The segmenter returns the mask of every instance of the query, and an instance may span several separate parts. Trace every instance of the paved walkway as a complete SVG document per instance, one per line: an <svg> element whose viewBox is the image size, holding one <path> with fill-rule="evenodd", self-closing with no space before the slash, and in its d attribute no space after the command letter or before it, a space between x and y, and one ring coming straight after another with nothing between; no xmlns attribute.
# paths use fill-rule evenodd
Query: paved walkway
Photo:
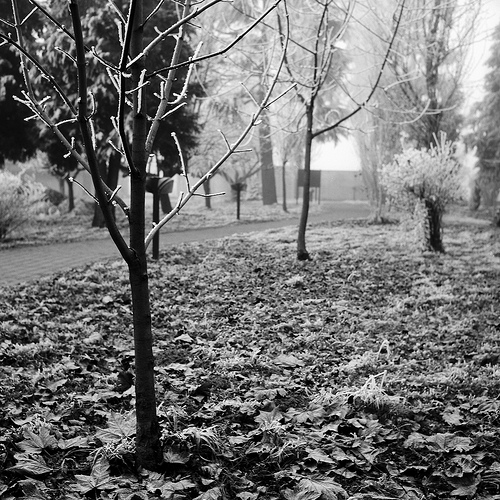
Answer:
<svg viewBox="0 0 500 500"><path fill-rule="evenodd" d="M119 253L110 239L77 242L9 249L0 251L0 287L12 285L49 275L54 272L77 267L110 258L119 258ZM175 232L162 231L160 237L160 249L183 242L188 242L222 238L230 235L283 227L298 224L298 217L289 219L265 222L233 224L221 227L181 231ZM340 202L329 203L323 214L310 215L309 223L367 217L370 212L368 205L363 203Z"/></svg>

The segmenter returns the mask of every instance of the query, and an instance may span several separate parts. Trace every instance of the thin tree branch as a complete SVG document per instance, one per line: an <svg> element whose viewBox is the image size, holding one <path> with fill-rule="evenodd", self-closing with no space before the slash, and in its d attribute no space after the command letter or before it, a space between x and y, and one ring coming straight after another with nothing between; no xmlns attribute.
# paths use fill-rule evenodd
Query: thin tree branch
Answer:
<svg viewBox="0 0 500 500"><path fill-rule="evenodd" d="M289 77L292 82L295 82L293 86L295 88L296 94L301 103L305 105L306 101L305 98L299 90L297 83L297 78L295 78L291 69L291 65L287 56L287 54L285 54L284 62L284 66ZM278 14L277 19L278 30L280 37L280 43L283 43L283 30L281 18ZM289 24L289 15L286 9L285 13L287 24Z"/></svg>
<svg viewBox="0 0 500 500"><path fill-rule="evenodd" d="M120 76L119 91L118 114L117 120L118 124L118 130L122 145L122 147L128 166L130 174L139 174L134 162L131 149L128 140L126 131L125 120L126 90L126 80L129 76L127 73L127 60L129 56L131 40L132 38L132 25L131 21L134 17L134 14L137 7L137 0L131 0L123 45L119 65Z"/></svg>
<svg viewBox="0 0 500 500"><path fill-rule="evenodd" d="M283 67L285 60L286 51L288 47L289 35L289 25L287 16L287 25L285 39L282 44L283 50L277 69L276 74L274 75L268 90L254 115L251 118L244 130L232 145L228 143L228 149L224 155L210 168L206 174L201 177L199 181L195 183L187 194L182 193L176 205L171 212L164 217L160 222L153 227L146 237L145 242L146 249L157 232L174 217L178 214L190 199L195 196L198 189L218 171L231 155L235 153L251 131L260 121L260 116L269 105L271 101L271 97L278 82L279 75Z"/></svg>
<svg viewBox="0 0 500 500"><path fill-rule="evenodd" d="M0 18L0 22L5 24L6 25L10 28L15 28L15 24L14 24L7 20L2 18Z"/></svg>
<svg viewBox="0 0 500 500"><path fill-rule="evenodd" d="M175 78L176 70L172 69L168 73L166 80L167 81L161 82L160 97L160 101L154 118L148 133L146 141L146 154L150 154L153 148L154 141L160 126L160 122L166 114L169 99ZM184 25L181 25L176 36L176 42L171 60L171 64L175 65L178 61L180 57L182 48L184 32ZM191 0L186 0L182 12L182 18L188 17L191 6ZM192 65L190 65L183 92L187 89L187 84L191 74Z"/></svg>
<svg viewBox="0 0 500 500"><path fill-rule="evenodd" d="M222 49L188 61L171 66L161 68L150 73L146 76L149 78L170 70L175 69L200 62L226 53L239 42L257 25L284 0L276 0L274 4L270 7L258 18L229 44ZM185 18L176 24L186 23L188 19ZM189 19L193 18L193 15L189 16ZM172 30L170 27L169 34ZM198 15L199 11L195 14ZM213 3L218 3L214 1Z"/></svg>
<svg viewBox="0 0 500 500"><path fill-rule="evenodd" d="M118 16L122 25L126 25L126 20L123 14L120 9L114 1L115 0L108 0L108 4L111 6Z"/></svg>
<svg viewBox="0 0 500 500"><path fill-rule="evenodd" d="M86 188L83 184L76 180L74 176L68 176L67 179L70 183L74 183L78 185L89 197L93 199L95 203L99 204L99 200Z"/></svg>
<svg viewBox="0 0 500 500"><path fill-rule="evenodd" d="M174 140L178 152L179 160L180 158L182 176L184 176L186 184L187 192L191 191L190 186L190 184L187 172L186 165L183 152L179 141L176 133L172 131L171 135Z"/></svg>
<svg viewBox="0 0 500 500"><path fill-rule="evenodd" d="M155 7L152 11L147 17L142 24L142 27L144 27L154 16L160 9L163 4L165 0L159 0L159 1Z"/></svg>
<svg viewBox="0 0 500 500"><path fill-rule="evenodd" d="M166 30L162 32L154 39L143 49L141 53L134 57L127 65L127 69L131 67L137 61L148 54L156 45L172 34L179 30L179 28L195 17L199 15L204 11L219 3L224 0L211 0L208 4L201 8L196 9L189 14L172 25ZM169 67L155 72L155 74L172 69Z"/></svg>
<svg viewBox="0 0 500 500"><path fill-rule="evenodd" d="M398 17L396 21L391 39L382 64L379 71L377 78L367 98L355 109L333 124L312 133L313 138L337 128L346 121L356 114L367 105L375 93L382 77L386 65L387 65L391 51L397 35L403 14L406 0L401 0L400 9Z"/></svg>

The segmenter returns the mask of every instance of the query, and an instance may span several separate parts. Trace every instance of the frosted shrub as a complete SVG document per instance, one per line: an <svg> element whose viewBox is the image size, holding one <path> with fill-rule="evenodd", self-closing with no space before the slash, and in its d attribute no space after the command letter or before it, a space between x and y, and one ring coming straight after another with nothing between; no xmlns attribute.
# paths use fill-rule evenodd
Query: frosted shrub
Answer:
<svg viewBox="0 0 500 500"><path fill-rule="evenodd" d="M442 134L439 141L428 150L410 148L395 156L392 163L384 165L381 169L381 181L393 205L402 210L409 215L415 228L422 236L425 247L430 250L443 252L441 223L443 214L447 205L451 202L463 199L465 195L464 186L464 173L462 167L455 157L452 143L446 140L446 136Z"/></svg>
<svg viewBox="0 0 500 500"><path fill-rule="evenodd" d="M40 210L45 206L43 199L45 189L43 185L34 181L23 173L16 174L6 171L0 171L0 240L5 239L13 230L17 229L28 222Z"/></svg>

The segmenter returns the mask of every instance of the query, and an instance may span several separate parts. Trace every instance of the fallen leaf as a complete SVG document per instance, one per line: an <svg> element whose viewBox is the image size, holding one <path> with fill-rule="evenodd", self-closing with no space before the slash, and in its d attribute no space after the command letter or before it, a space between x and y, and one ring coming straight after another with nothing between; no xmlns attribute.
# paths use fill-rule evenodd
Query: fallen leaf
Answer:
<svg viewBox="0 0 500 500"><path fill-rule="evenodd" d="M304 366L305 362L293 355L291 355L281 354L274 359L273 362L278 365L293 368L293 367L297 367Z"/></svg>
<svg viewBox="0 0 500 500"><path fill-rule="evenodd" d="M43 458L41 457L32 457L23 454L19 454L15 456L17 464L4 470L6 470L23 474L30 476L41 476L48 473L52 472L52 468L47 466Z"/></svg>
<svg viewBox="0 0 500 500"><path fill-rule="evenodd" d="M108 427L105 429L99 429L96 433L96 437L105 443L110 443L121 440L125 438L130 438L134 436L136 431L136 425L135 412L133 411L125 415L113 412L109 415L108 422Z"/></svg>

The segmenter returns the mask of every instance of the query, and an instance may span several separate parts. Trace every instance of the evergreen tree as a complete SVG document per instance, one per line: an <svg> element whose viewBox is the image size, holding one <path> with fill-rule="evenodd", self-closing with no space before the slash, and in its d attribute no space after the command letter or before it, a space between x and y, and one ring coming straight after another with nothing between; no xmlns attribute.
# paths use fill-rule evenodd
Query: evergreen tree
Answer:
<svg viewBox="0 0 500 500"><path fill-rule="evenodd" d="M95 132L101 145L97 151L103 171L101 175L109 187L116 188L121 165L121 156L109 142L119 148L119 142L115 128L110 118L117 113L118 100L115 86L101 63L93 58L88 58L89 87L94 97L93 105ZM175 122L167 117L161 121L153 153L157 155L159 168L169 177L180 172L180 162L177 149L171 137L172 132L176 133L186 156L195 147L198 128L195 115L189 106L184 106L175 113ZM121 47L113 42L116 31L116 12L109 3L103 6L96 0L88 0L82 3L82 24L87 45L106 60L118 66ZM55 25L48 25L44 29L42 40L43 48L39 47L38 53L42 51L46 54L43 58L46 69L57 77L59 83L71 100L76 103L78 89L74 76L76 69L73 62L74 46L70 38ZM58 139L45 127L43 148L47 153L56 173L61 176L74 175L78 166L75 161L65 157L65 149L60 147ZM176 18L175 6L165 3L155 17L155 23L148 23L145 35L146 43L156 35L154 28L157 24L170 26ZM148 69L168 66L175 41L172 39L165 44L166 50L154 53L148 60ZM51 13L60 20L67 18L66 25L70 24L65 2L54 0L50 6ZM56 110L67 110L59 98L45 82L47 91L53 98L49 104ZM73 122L61 125L61 129L69 136L79 137L78 124ZM173 88L174 95L181 90L187 69L182 68L178 71L179 77ZM104 222L100 210L96 208L93 225L104 227ZM157 102L152 100L146 103L150 116L156 110ZM184 43L182 59L187 59L192 52L190 46ZM191 84L190 95L198 93L198 87ZM69 118L69 114L58 118L63 121ZM44 80L41 76L38 82L39 86L44 84ZM154 1L149 1L151 11L155 5Z"/></svg>
<svg viewBox="0 0 500 500"><path fill-rule="evenodd" d="M7 44L2 44L0 48L0 114L1 118L0 123L0 169L4 166L5 160L23 161L34 155L37 149L38 131L35 121L25 121L31 114L29 110L15 101L13 97L20 97L23 86L23 81L20 69L18 54ZM0 0L0 18L8 22L12 22L11 5L10 0ZM33 14L27 21L34 29L39 18ZM29 13L29 9L20 13L25 16Z"/></svg>
<svg viewBox="0 0 500 500"><path fill-rule="evenodd" d="M494 31L491 49L491 54L486 64L490 69L485 78L485 94L482 101L476 106L473 115L473 123L472 143L476 148L476 152L478 159L479 175L477 181L477 190L480 194L483 204L490 205L494 204L500 189L500 63L500 23ZM500 218L496 222L500 226Z"/></svg>

